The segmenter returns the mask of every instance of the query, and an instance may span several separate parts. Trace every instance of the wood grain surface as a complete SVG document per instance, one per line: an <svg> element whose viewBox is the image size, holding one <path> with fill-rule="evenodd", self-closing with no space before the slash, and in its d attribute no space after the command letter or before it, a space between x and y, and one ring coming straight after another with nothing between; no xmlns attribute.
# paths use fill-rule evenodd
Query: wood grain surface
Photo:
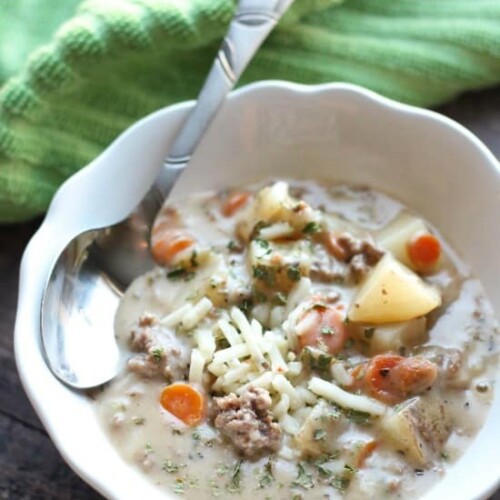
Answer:
<svg viewBox="0 0 500 500"><path fill-rule="evenodd" d="M24 247L41 222L37 220L27 223L0 227L0 499L73 500L96 500L102 498L69 469L49 439L25 395L18 377L13 356L13 332L17 298L17 287L19 265ZM496 156L500 159L500 88L468 94L438 110L468 127L485 142ZM500 500L500 489L491 499Z"/></svg>

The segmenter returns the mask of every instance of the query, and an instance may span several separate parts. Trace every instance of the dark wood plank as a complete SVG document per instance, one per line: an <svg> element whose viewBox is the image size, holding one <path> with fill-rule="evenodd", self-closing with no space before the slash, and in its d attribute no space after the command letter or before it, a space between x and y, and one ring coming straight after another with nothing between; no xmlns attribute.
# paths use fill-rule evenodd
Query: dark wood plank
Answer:
<svg viewBox="0 0 500 500"><path fill-rule="evenodd" d="M37 428L42 429L42 425L33 411L24 394L16 369L13 354L13 333L17 301L18 279L19 265L23 250L32 235L39 226L40 220L25 224L0 227L0 278L1 282L0 291L0 364L2 368L2 375L0 379L0 408L3 413L14 417L18 420Z"/></svg>
<svg viewBox="0 0 500 500"><path fill-rule="evenodd" d="M63 500L98 500L102 498L72 472L62 461L46 434L39 430L0 414L0 498L16 500L26 499L47 500L59 499Z"/></svg>

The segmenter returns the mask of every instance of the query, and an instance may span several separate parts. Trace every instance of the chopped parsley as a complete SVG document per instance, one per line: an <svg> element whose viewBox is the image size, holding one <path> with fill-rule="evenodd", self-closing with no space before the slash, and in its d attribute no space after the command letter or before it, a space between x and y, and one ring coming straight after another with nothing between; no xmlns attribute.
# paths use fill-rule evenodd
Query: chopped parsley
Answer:
<svg viewBox="0 0 500 500"><path fill-rule="evenodd" d="M177 478L175 481L174 485L173 483L173 492L179 495L183 495L185 492L185 483L184 479L180 478Z"/></svg>
<svg viewBox="0 0 500 500"><path fill-rule="evenodd" d="M343 469L341 473L334 475L329 484L338 491L342 494L345 494L351 483L357 470L353 468L349 465L345 464Z"/></svg>
<svg viewBox="0 0 500 500"><path fill-rule="evenodd" d="M192 280L195 274L196 273L187 271L184 267L179 267L167 273L166 277L170 280L175 281L183 280L186 281Z"/></svg>
<svg viewBox="0 0 500 500"><path fill-rule="evenodd" d="M316 441L324 441L326 438L327 434L325 430L323 429L316 429L313 434L313 439Z"/></svg>
<svg viewBox="0 0 500 500"><path fill-rule="evenodd" d="M218 464L215 470L217 475L218 476L220 477L225 475L230 469L230 468L228 465L221 463L219 464Z"/></svg>
<svg viewBox="0 0 500 500"><path fill-rule="evenodd" d="M308 346L302 350L301 361L308 365L312 370L316 370L322 372L328 370L331 364L332 356L329 355L318 349L312 348Z"/></svg>
<svg viewBox="0 0 500 500"><path fill-rule="evenodd" d="M269 249L270 244L269 243L267 240L261 238L257 238L254 240L261 248L265 249Z"/></svg>
<svg viewBox="0 0 500 500"><path fill-rule="evenodd" d="M366 426L371 424L371 414L351 409L345 409L344 414L351 422L361 426Z"/></svg>
<svg viewBox="0 0 500 500"><path fill-rule="evenodd" d="M152 348L151 355L152 357L154 362L156 363L160 363L162 359L164 354L164 350L163 347L158 347L153 349Z"/></svg>
<svg viewBox="0 0 500 500"><path fill-rule="evenodd" d="M305 234L312 234L316 233L321 232L322 229L320 224L318 222L312 221L308 223L303 227L302 232Z"/></svg>
<svg viewBox="0 0 500 500"><path fill-rule="evenodd" d="M197 258L198 254L196 250L193 250L192 255L191 253L190 263L191 267L196 268L194 267L198 267L199 263L198 264Z"/></svg>
<svg viewBox="0 0 500 500"><path fill-rule="evenodd" d="M243 249L240 243L234 240L229 240L226 246L229 251L232 252L241 252Z"/></svg>
<svg viewBox="0 0 500 500"><path fill-rule="evenodd" d="M264 466L259 478L259 484L258 489L263 489L270 486L274 480L273 469L271 460L269 460Z"/></svg>
<svg viewBox="0 0 500 500"><path fill-rule="evenodd" d="M321 333L323 335L335 335L337 332L333 327L325 326L323 328L322 326Z"/></svg>
<svg viewBox="0 0 500 500"><path fill-rule="evenodd" d="M312 475L306 471L303 463L298 463L297 468L297 475L296 479L292 482L292 486L300 487L304 489L311 489L314 487L314 483Z"/></svg>
<svg viewBox="0 0 500 500"><path fill-rule="evenodd" d="M256 265L258 266L253 266L253 277L260 281L264 282L266 285L271 287L275 285L276 279L275 273L275 269L266 266L260 265Z"/></svg>
<svg viewBox="0 0 500 500"><path fill-rule="evenodd" d="M246 298L242 300L238 306L241 311L246 315L248 316L249 313L253 306L253 302L252 299L248 298Z"/></svg>
<svg viewBox="0 0 500 500"><path fill-rule="evenodd" d="M240 492L241 484L241 470L242 460L240 459L235 462L232 468L230 481L227 483L226 488L228 492L232 493L236 493Z"/></svg>
<svg viewBox="0 0 500 500"><path fill-rule="evenodd" d="M369 327L371 328L365 328L364 331L364 337L367 339L371 339L373 336L375 332L375 328L373 327Z"/></svg>
<svg viewBox="0 0 500 500"><path fill-rule="evenodd" d="M298 264L295 264L287 268L287 276L289 280L294 281L299 281L301 278L301 273Z"/></svg>
<svg viewBox="0 0 500 500"><path fill-rule="evenodd" d="M171 473L175 473L182 469L186 467L186 464L177 464L171 460L167 460L163 463L162 468L163 472Z"/></svg>
<svg viewBox="0 0 500 500"><path fill-rule="evenodd" d="M141 417L133 417L132 420L133 424L139 426L144 424L145 422L145 418Z"/></svg>

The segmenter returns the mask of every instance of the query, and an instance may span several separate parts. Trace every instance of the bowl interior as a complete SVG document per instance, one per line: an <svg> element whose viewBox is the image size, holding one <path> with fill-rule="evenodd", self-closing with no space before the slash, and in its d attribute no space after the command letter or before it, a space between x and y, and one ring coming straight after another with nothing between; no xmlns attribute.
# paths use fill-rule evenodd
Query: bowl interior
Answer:
<svg viewBox="0 0 500 500"><path fill-rule="evenodd" d="M496 160L474 136L452 121L430 112L401 105L350 85L298 86L280 81L253 85L233 94L211 128L174 192L176 198L195 191L225 187L270 178L306 178L371 186L395 197L428 219L440 230L482 281L496 311L500 310L500 271L496 265L496 250L500 244L500 228L496 221L500 197L500 180ZM39 308L41 293L53 260L63 246L67 237L92 226L92 216L108 213L110 222L119 219L138 202L153 179L175 133L191 105L186 104L159 111L132 127L86 169L69 180L60 190L42 227L30 243L23 258L15 342L17 364L24 386L34 406L58 448L71 466L103 494L111 498L134 499L141 497L166 498L140 474L125 464L111 446L97 422L87 399L61 385L46 368L40 351L39 330ZM441 499L449 495L456 499L484 498L496 486L500 473L500 427L493 424L500 416L500 399L498 391L486 425L464 457L425 498ZM106 201L88 210L80 208L86 196Z"/></svg>

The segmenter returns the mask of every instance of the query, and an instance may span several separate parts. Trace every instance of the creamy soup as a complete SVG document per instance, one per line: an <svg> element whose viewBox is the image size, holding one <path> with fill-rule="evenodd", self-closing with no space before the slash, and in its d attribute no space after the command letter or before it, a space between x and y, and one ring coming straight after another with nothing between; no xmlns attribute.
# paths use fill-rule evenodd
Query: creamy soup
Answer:
<svg viewBox="0 0 500 500"><path fill-rule="evenodd" d="M168 495L173 493L195 499L236 496L281 499L320 498L417 498L438 481L465 450L482 425L491 402L497 359L497 331L493 311L478 281L430 224L397 202L374 190L280 181L263 187L197 195L163 207L152 233L152 251L159 267L134 281L122 299L115 321L117 337L129 355L125 370L94 399L97 413L118 452Z"/></svg>

